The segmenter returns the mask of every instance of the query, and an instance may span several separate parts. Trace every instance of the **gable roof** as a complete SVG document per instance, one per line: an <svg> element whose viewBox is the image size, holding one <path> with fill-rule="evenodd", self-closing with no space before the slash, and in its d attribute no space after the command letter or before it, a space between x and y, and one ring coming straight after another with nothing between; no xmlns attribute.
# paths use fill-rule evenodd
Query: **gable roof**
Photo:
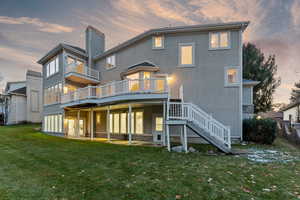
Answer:
<svg viewBox="0 0 300 200"><path fill-rule="evenodd" d="M159 71L159 67L152 63L148 61L145 61L138 63L128 67L124 72L121 72L121 78L127 75L141 71L150 71L154 72Z"/></svg>
<svg viewBox="0 0 300 200"><path fill-rule="evenodd" d="M145 61L131 66L129 67L128 68L128 69L132 69L140 66L155 67L155 65L147 61Z"/></svg>
<svg viewBox="0 0 300 200"><path fill-rule="evenodd" d="M93 59L97 60L107 56L107 55L112 54L135 43L149 36L157 34L174 33L188 32L199 31L212 31L226 29L242 29L243 31L246 29L250 22L248 21L243 21L241 22L222 23L210 24L195 25L189 26L165 27L163 28L151 29L141 34L137 35L137 36L118 45L108 50L103 53L96 55Z"/></svg>
<svg viewBox="0 0 300 200"><path fill-rule="evenodd" d="M55 47L51 50L44 56L41 59L36 62L39 64L44 64L46 62L60 51L63 49L69 50L70 51L74 53L76 53L82 56L87 57L86 51L83 49L79 47L74 46L67 44L61 43Z"/></svg>
<svg viewBox="0 0 300 200"><path fill-rule="evenodd" d="M13 82L7 82L6 85L5 89L5 93L9 93L7 92L14 91L12 90L11 90L11 86L14 85L20 85L14 89L14 90L17 89L21 88L26 86L26 82L24 81L15 81Z"/></svg>
<svg viewBox="0 0 300 200"><path fill-rule="evenodd" d="M8 92L10 93L8 94L19 94L26 95L26 86L21 88Z"/></svg>

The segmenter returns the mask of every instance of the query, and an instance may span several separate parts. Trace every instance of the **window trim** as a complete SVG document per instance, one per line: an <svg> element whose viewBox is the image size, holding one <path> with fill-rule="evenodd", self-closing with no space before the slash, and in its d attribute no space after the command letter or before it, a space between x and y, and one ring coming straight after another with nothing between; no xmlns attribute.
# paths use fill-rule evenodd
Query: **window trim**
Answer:
<svg viewBox="0 0 300 200"><path fill-rule="evenodd" d="M212 50L226 50L231 49L231 31L216 31L212 32L209 32L209 38L208 42L209 48L207 49ZM228 47L220 47L220 37L221 33L227 33L228 35ZM218 36L219 47L211 47L211 40L212 34L216 34L217 32Z"/></svg>
<svg viewBox="0 0 300 200"><path fill-rule="evenodd" d="M105 69L107 70L111 70L117 67L116 65L116 54L112 54L106 57L105 58ZM115 65L112 67L108 68L107 65L107 59L110 57L114 57L114 63Z"/></svg>
<svg viewBox="0 0 300 200"><path fill-rule="evenodd" d="M164 49L165 45L165 39L164 35L155 35L153 36L152 37L152 48L153 50L157 50ZM155 38L157 37L161 37L162 41L162 46L160 47L155 47Z"/></svg>
<svg viewBox="0 0 300 200"><path fill-rule="evenodd" d="M195 67L195 43L193 42L189 43L178 43L178 66L181 67ZM181 64L181 47L183 47L184 46L192 46L192 64Z"/></svg>
<svg viewBox="0 0 300 200"><path fill-rule="evenodd" d="M39 91L37 90L30 90L30 102L31 112L37 112L37 114L40 110L40 106L38 105L40 105L39 98ZM35 93L37 94L37 100L36 98L37 102L36 101L37 104L37 109L35 109L37 110L33 109L32 94Z"/></svg>
<svg viewBox="0 0 300 200"><path fill-rule="evenodd" d="M59 73L60 71L60 65L59 67L60 63L60 57L61 56L57 55L55 56L45 64L46 70L46 79L48 79L53 76ZM50 65L49 65L53 60L55 64L54 68L54 72L57 68L59 70L50 75ZM57 63L58 63L58 67L56 67L56 63ZM56 62L56 59L58 59L58 61Z"/></svg>
<svg viewBox="0 0 300 200"><path fill-rule="evenodd" d="M238 66L228 66L224 67L224 87L239 87L241 82L240 73L240 67ZM237 82L235 83L229 83L228 80L227 71L230 69L235 69L237 72Z"/></svg>

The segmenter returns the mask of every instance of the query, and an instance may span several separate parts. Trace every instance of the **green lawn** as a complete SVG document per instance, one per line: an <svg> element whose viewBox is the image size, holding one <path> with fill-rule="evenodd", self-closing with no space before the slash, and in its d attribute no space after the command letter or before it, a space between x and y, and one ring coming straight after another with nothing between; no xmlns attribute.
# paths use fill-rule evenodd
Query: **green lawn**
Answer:
<svg viewBox="0 0 300 200"><path fill-rule="evenodd" d="M173 199L284 199L300 199L300 162L262 164L250 162L245 157L229 156L210 156L205 153L186 154L182 153L170 153L161 148L134 146L126 146L87 141L71 140L45 135L34 130L34 125L0 127L0 199L102 199L117 200L124 199L128 200ZM278 139L274 146L258 146L259 148L278 149L299 155L300 150L288 144L283 139Z"/></svg>

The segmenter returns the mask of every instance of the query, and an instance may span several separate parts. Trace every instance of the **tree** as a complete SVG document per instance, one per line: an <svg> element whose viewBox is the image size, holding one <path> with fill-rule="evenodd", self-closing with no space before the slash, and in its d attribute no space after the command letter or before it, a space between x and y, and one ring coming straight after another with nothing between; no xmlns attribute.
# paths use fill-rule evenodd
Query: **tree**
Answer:
<svg viewBox="0 0 300 200"><path fill-rule="evenodd" d="M254 96L253 100L254 106L254 113L270 111L272 109L273 95L277 87L280 85L281 81L280 77L276 78L277 70L277 66L275 62L275 55L271 55L267 58L265 58L264 53L258 48L254 44L248 43L243 45L243 78L258 81L260 82L254 88L253 92Z"/></svg>
<svg viewBox="0 0 300 200"><path fill-rule="evenodd" d="M295 89L292 89L292 91L290 99L291 103L293 103L300 100L300 80L298 83L297 81L294 85Z"/></svg>

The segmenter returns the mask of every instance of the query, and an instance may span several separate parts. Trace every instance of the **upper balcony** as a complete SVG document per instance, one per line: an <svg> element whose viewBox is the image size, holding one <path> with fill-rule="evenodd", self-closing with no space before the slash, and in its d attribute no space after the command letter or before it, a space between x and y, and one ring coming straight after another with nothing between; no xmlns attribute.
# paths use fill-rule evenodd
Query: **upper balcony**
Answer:
<svg viewBox="0 0 300 200"><path fill-rule="evenodd" d="M74 82L77 82L85 84L96 84L100 83L100 72L91 68L86 66L84 63L77 64L75 63L71 63L66 66L65 74L65 78Z"/></svg>
<svg viewBox="0 0 300 200"><path fill-rule="evenodd" d="M120 101L139 100L159 99L163 99L168 98L169 90L166 78L152 78L150 79L127 79L120 81L116 81L108 83L103 85L95 86L89 86L82 88L76 90L63 95L61 101L62 104L65 104L61 107L73 106L77 105L94 103L95 104L102 104Z"/></svg>

